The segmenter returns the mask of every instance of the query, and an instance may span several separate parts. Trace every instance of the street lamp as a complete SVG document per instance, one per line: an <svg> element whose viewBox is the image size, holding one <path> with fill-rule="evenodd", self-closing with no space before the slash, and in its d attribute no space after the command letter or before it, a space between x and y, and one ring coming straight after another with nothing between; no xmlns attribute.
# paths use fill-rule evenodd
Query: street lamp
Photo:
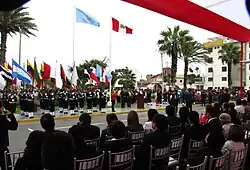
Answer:
<svg viewBox="0 0 250 170"><path fill-rule="evenodd" d="M162 75L162 93L164 90L164 73L163 60L163 52L160 52L161 56L161 61Z"/></svg>

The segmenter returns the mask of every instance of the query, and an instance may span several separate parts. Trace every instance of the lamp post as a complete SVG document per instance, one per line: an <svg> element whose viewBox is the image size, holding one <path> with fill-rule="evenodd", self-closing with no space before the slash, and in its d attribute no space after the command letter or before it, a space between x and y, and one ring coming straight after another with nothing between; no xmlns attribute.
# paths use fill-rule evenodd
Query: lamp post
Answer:
<svg viewBox="0 0 250 170"><path fill-rule="evenodd" d="M163 60L163 54L164 53L160 52L161 56L161 61L162 75L162 93L164 90L164 73Z"/></svg>

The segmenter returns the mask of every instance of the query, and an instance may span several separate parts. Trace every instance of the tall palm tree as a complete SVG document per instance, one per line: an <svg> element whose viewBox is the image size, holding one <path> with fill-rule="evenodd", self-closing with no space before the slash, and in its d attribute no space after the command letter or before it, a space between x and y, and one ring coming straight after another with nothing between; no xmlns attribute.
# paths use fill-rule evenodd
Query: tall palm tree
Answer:
<svg viewBox="0 0 250 170"><path fill-rule="evenodd" d="M29 17L29 12L26 11L27 8L25 7L21 7L11 11L0 11L0 31L1 37L0 56L0 63L1 65L5 62L7 37L9 35L15 34L18 32L20 32L28 37L31 35L34 36L36 35L30 31L37 30L37 27L35 23L33 22L34 20L33 18Z"/></svg>
<svg viewBox="0 0 250 170"><path fill-rule="evenodd" d="M239 63L240 53L240 48L233 43L230 43L223 45L221 50L219 50L219 55L220 53L219 60L220 58L223 64L226 63L228 68L228 87L231 88L232 83L231 74L232 68L232 64L235 65Z"/></svg>
<svg viewBox="0 0 250 170"><path fill-rule="evenodd" d="M166 31L162 31L160 34L162 39L158 40L157 44L159 47L159 52L170 56L172 61L171 64L171 81L174 82L172 81L176 78L177 68L177 64L178 58L181 58L181 43L182 39L186 36L188 36L189 32L188 30L182 30L181 31L180 26L176 26L172 29L168 27Z"/></svg>
<svg viewBox="0 0 250 170"><path fill-rule="evenodd" d="M192 37L188 37L188 35L186 38L182 39L181 45L182 57L184 61L184 87L187 87L187 81L188 75L187 75L189 67L189 64L194 63L203 63L203 64L212 62L212 59L207 56L208 52L204 47L204 46L196 41L194 41Z"/></svg>

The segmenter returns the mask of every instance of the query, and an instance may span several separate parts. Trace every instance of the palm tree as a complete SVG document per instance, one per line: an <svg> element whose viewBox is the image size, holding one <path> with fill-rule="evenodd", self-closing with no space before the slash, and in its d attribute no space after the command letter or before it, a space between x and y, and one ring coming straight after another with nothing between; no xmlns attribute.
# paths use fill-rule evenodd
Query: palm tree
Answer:
<svg viewBox="0 0 250 170"><path fill-rule="evenodd" d="M212 59L207 56L208 52L204 47L204 46L196 41L194 41L192 37L187 36L186 38L182 39L181 45L182 57L184 61L184 85L185 89L187 87L187 83L188 73L189 64L194 63L203 63L203 64L212 62Z"/></svg>
<svg viewBox="0 0 250 170"><path fill-rule="evenodd" d="M177 64L178 58L181 58L181 42L184 37L188 36L189 32L188 30L182 30L181 31L180 26L176 26L172 29L168 27L166 31L162 31L160 34L162 39L158 40L157 44L159 47L159 52L170 56L172 61L171 64L171 81L174 82L173 80L176 78L177 68Z"/></svg>
<svg viewBox="0 0 250 170"><path fill-rule="evenodd" d="M33 22L34 20L33 18L29 17L29 12L25 11L28 8L24 7L21 7L11 11L0 11L0 29L1 37L0 56L0 63L1 65L5 62L7 37L9 35L15 34L18 32L20 32L28 37L31 35L34 36L36 35L30 31L35 30L37 30L37 27L35 23Z"/></svg>
<svg viewBox="0 0 250 170"><path fill-rule="evenodd" d="M226 63L228 68L228 87L231 88L232 83L231 74L232 68L232 64L235 65L239 63L240 52L240 48L234 44L233 43L230 43L223 45L221 50L219 50L219 55L220 53L219 60L220 58L223 64Z"/></svg>
<svg viewBox="0 0 250 170"><path fill-rule="evenodd" d="M124 88L134 88L135 86L136 80L136 76L134 72L133 74L133 71L129 69L128 68L128 67L123 68L125 69L119 69L117 70L118 74L118 80L119 78L118 84L123 85Z"/></svg>

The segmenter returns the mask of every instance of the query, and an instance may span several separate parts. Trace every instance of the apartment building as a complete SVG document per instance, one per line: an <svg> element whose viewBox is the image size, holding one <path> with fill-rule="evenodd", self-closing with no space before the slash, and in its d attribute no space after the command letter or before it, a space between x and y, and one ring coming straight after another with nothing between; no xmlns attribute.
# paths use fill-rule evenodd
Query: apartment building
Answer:
<svg viewBox="0 0 250 170"><path fill-rule="evenodd" d="M204 46L208 49L210 53L209 56L213 58L213 63L205 65L204 82L204 87L205 89L209 87L218 88L228 87L228 68L226 63L222 63L222 62L219 58L220 55L219 52L223 45L227 43L235 43L235 45L240 46L240 43L231 39L230 39L223 37L216 37L214 38L210 38L208 42L204 43ZM232 65L232 87L235 88L239 88L240 86L240 64L235 64L237 65ZM243 64L243 85L247 87L248 86L250 86L250 65L248 64ZM250 45L248 42L244 47L244 59L242 60L250 60Z"/></svg>

